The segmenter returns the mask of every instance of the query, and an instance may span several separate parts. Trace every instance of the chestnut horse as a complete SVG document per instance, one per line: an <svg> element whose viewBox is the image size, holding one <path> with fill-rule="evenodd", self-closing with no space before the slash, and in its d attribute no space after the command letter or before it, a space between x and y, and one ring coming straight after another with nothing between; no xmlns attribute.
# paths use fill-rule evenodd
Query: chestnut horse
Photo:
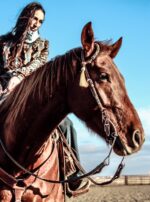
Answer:
<svg viewBox="0 0 150 202"><path fill-rule="evenodd" d="M47 179L59 181L61 177L59 171L61 166L62 160L58 160L57 142L57 138L50 135L64 117L70 113L73 113L80 119L91 129L110 144L112 144L114 136L116 137L113 148L116 154L123 156L139 151L144 141L144 132L138 115L127 94L123 77L114 63L113 59L117 54L121 46L122 37L115 43L111 45L94 40L94 34L90 22L84 26L81 36L82 48L76 48L69 51L62 56L58 56L44 65L32 74L24 79L13 91L0 106L0 138L1 142L0 149L0 163L1 167L0 184L0 201L6 202L17 201L51 202L56 201L64 201L64 188L62 184L54 183L48 183L28 174L14 163L14 159L20 165L45 179ZM23 177L22 185L16 184L10 187L8 181L12 185L14 180ZM14 197L20 195L20 199ZM26 184L25 189L21 188ZM42 161L44 166L41 166Z"/></svg>

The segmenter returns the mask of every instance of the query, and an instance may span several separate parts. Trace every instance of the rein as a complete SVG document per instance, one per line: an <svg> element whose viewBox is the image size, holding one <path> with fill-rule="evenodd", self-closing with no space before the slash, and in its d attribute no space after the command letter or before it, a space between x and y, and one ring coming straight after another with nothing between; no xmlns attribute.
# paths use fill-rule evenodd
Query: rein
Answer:
<svg viewBox="0 0 150 202"><path fill-rule="evenodd" d="M1 139L0 140L0 144L2 149L7 157L19 168L23 171L30 176L32 176L40 180L50 183L67 183L74 182L80 180L84 178L88 178L91 182L97 185L104 185L108 184L112 182L116 179L119 178L121 172L124 166L123 162L124 158L124 156L122 159L114 175L111 180L105 182L99 183L94 180L89 176L100 173L104 167L108 166L110 163L110 157L115 143L117 138L119 137L117 133L116 134L116 129L114 125L109 118L106 112L106 109L103 107L96 89L94 84L90 76L86 67L87 64L91 64L96 58L98 55L100 51L100 47L96 42L95 45L96 50L89 60L85 60L83 52L82 51L81 60L82 65L81 72L85 74L86 80L88 84L92 94L99 108L102 115L102 119L104 127L104 130L106 134L106 140L111 146L110 150L107 156L103 161L102 163L101 163L89 172L86 173L85 171L80 164L80 163L76 158L69 146L60 128L58 126L58 128L60 132L61 133L60 138L62 141L66 146L71 154L76 165L80 170L82 174L82 175L75 177L70 177L69 179L63 180L52 180L43 178L39 176L33 172L30 171L18 163L9 153L5 147ZM11 185L14 184L19 187L26 187L26 184L24 183L24 179L19 179L18 177L16 178L8 173L0 167L0 179L9 186L13 188L14 190L14 186ZM114 126L113 127L115 132L114 132L110 134L110 125ZM43 166L43 162L41 165ZM8 182L10 181L11 183Z"/></svg>
<svg viewBox="0 0 150 202"><path fill-rule="evenodd" d="M69 146L65 138L65 137L60 128L59 127L59 131L61 134L61 139L65 144L70 152L74 160L76 165L80 170L83 174L83 175L76 177L71 177L70 179L64 180L51 180L43 178L25 168L16 161L7 151L1 139L0 140L0 144L4 152L9 159L19 168L27 174L36 178L43 181L50 183L69 183L77 181L87 177L89 179L95 184L98 185L104 185L104 183L108 184L110 183L119 177L122 170L124 166L122 162L123 162L124 157L119 165L115 174L110 181L112 181L111 182L107 182L99 183L96 182L89 176L94 175L100 173L104 167L108 166L110 163L110 157L116 140L116 136L114 139L109 152L107 156L103 161L103 162L87 173L86 172L82 167L80 164L80 163L76 158ZM16 178L5 171L1 168L0 169L0 174L4 177L3 179L0 175L0 179L6 183L7 185L12 187L12 184L14 184L19 187L23 187L27 185L24 183L24 179L20 178ZM42 164L43 166L43 163Z"/></svg>

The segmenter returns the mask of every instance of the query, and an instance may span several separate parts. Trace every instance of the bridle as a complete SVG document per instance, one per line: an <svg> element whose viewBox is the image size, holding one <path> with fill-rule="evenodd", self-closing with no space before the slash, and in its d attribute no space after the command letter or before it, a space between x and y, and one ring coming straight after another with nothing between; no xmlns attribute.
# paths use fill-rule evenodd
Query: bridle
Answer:
<svg viewBox="0 0 150 202"><path fill-rule="evenodd" d="M85 76L87 82L91 92L96 102L101 113L103 125L104 127L104 131L106 135L106 140L109 144L112 138L116 140L116 139L118 136L117 131L116 133L116 128L110 119L105 108L103 106L101 102L100 98L98 94L95 86L92 79L91 78L89 74L88 70L86 66L87 64L91 64L96 58L98 55L100 51L100 47L96 42L95 44L96 50L95 52L90 59L86 61L84 57L84 53L82 52L81 56L82 62L82 66L81 71L84 72ZM110 134L110 124L112 125L115 132Z"/></svg>
<svg viewBox="0 0 150 202"><path fill-rule="evenodd" d="M93 44L95 45L96 50L94 54L89 58L91 59L86 60L84 56L84 52L82 51L81 55L82 65L81 72L84 72L86 80L88 84L90 90L96 102L101 113L103 125L104 127L104 131L106 135L106 140L111 146L108 156L106 157L102 163L97 166L97 170L95 170L95 173L93 172L92 174L97 174L97 173L101 172L104 167L109 165L110 161L110 157L114 146L117 138L119 138L119 136L116 131L116 128L112 121L110 120L109 115L108 115L106 110L103 106L101 102L100 98L98 94L95 86L89 74L88 70L86 66L87 64L91 64L96 58L100 52L100 47L98 44L98 43ZM125 165L124 163L123 165L124 155L123 157L117 169L117 170L111 180L106 182L98 183L92 180L93 183L97 185L103 185L108 184L115 180L115 179L119 178L120 175L122 170ZM112 133L110 133L110 125L112 125L114 130L114 132ZM94 172L94 168L93 170Z"/></svg>
<svg viewBox="0 0 150 202"><path fill-rule="evenodd" d="M75 177L71 177L67 179L63 180L52 180L43 178L25 168L16 161L9 153L5 147L1 139L0 140L0 145L3 151L10 161L12 162L20 169L30 176L32 176L40 180L50 183L67 183L74 182L80 180L84 178L88 178L91 182L97 185L104 185L108 184L112 182L116 179L119 178L121 172L124 166L123 159L124 161L124 156L122 159L113 177L108 181L103 182L101 183L97 182L92 178L89 176L100 173L104 167L108 166L110 163L110 157L115 143L117 138L118 138L118 134L116 133L116 129L114 125L109 118L109 117L106 110L103 106L100 99L95 86L90 76L86 66L87 64L91 64L96 58L98 55L100 51L100 46L96 43L95 42L95 47L96 49L94 54L87 61L84 57L84 54L82 50L81 55L81 66L82 64L81 72L85 74L85 77L88 84L91 92L97 104L99 109L102 116L102 120L104 128L104 132L106 133L106 141L111 144L111 147L109 152L107 156L103 161L102 163L101 163L89 172L85 172L85 171L80 164L80 163L76 158L74 154L68 145L68 144L60 128L59 127L59 131L61 134L61 139L65 145L66 145L72 156L74 160L77 167L80 168L82 175ZM24 179L22 179L16 178L8 173L0 167L0 179L6 184L12 188L14 188L7 182L11 180L11 184L15 184L15 187L25 187ZM110 133L110 126L112 125L114 129L114 133Z"/></svg>

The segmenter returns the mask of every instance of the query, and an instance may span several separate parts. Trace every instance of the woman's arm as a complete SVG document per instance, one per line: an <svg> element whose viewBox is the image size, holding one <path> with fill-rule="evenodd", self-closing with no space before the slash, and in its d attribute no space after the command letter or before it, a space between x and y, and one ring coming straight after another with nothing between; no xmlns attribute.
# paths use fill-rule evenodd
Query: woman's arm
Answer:
<svg viewBox="0 0 150 202"><path fill-rule="evenodd" d="M8 84L7 90L10 91L14 89L16 85L18 85L25 77L29 75L41 66L47 62L48 56L48 49L49 45L48 41L45 41L44 43L44 47L41 51L40 56L35 58L35 59L30 62L25 66L17 69L13 72L11 73L15 75L10 79L10 80Z"/></svg>
<svg viewBox="0 0 150 202"><path fill-rule="evenodd" d="M49 42L47 41L45 41L44 45L44 49L41 51L40 56L35 58L25 66L24 66L20 68L16 69L16 73L21 74L24 76L28 76L29 75L41 66L47 62L48 58L48 54Z"/></svg>

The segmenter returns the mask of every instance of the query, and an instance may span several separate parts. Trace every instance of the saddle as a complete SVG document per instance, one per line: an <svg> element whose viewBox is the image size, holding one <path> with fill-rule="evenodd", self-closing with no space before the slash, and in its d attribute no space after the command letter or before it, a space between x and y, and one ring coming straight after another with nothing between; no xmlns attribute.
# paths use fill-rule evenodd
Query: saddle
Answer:
<svg viewBox="0 0 150 202"><path fill-rule="evenodd" d="M91 183L89 179L88 178L85 182L85 179L81 179L77 180L75 179L79 177L77 176L83 173L83 172L82 168L81 168L79 160L76 157L73 151L70 147L64 135L59 126L58 126L56 130L57 130L56 133L60 133L59 134L61 141L61 146L62 150L60 159L64 160L63 161L64 167L64 180L68 180L71 182L63 184L65 185L65 191L67 196L70 197L75 197L79 195L83 194L89 191L89 188Z"/></svg>

